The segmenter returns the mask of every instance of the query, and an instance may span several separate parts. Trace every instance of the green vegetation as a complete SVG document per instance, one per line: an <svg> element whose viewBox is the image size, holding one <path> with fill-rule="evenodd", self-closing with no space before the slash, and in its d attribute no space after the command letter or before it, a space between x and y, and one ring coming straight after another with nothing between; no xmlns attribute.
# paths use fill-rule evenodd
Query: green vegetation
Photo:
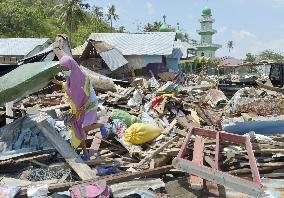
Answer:
<svg viewBox="0 0 284 198"><path fill-rule="evenodd" d="M111 32L113 32L113 20L116 21L120 18L119 17L116 13L116 7L113 5L109 6L108 9L107 18L110 22L111 28Z"/></svg>
<svg viewBox="0 0 284 198"><path fill-rule="evenodd" d="M151 23L147 23L144 27L144 32L159 32L160 30L161 25L162 27L162 22L158 21L153 22L151 25Z"/></svg>
<svg viewBox="0 0 284 198"><path fill-rule="evenodd" d="M234 42L231 40L227 42L227 47L229 51L230 54L231 51L234 47Z"/></svg>
<svg viewBox="0 0 284 198"><path fill-rule="evenodd" d="M246 55L245 62L252 63L260 61L273 61L280 62L284 61L284 55L282 53L278 53L271 50L265 50L256 55L255 55L251 53L247 53Z"/></svg>
<svg viewBox="0 0 284 198"><path fill-rule="evenodd" d="M112 29L108 23L107 16L105 17L101 8L95 6L92 8L81 0L0 0L0 37L4 38L13 37L37 37L55 39L56 35L60 33L66 33L72 40L72 46L75 47L84 43L84 42L92 32L108 32ZM125 28L122 26L117 29L112 28L114 31L121 32L126 32ZM112 16L112 20L117 20L118 16L115 11L110 14L116 14Z"/></svg>

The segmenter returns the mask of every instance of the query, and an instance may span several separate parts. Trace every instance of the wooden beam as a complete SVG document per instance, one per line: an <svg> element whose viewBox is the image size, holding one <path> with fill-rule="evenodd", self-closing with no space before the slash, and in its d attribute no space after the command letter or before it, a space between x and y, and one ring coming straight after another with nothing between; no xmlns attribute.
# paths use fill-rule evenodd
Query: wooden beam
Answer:
<svg viewBox="0 0 284 198"><path fill-rule="evenodd" d="M151 160L153 157L161 152L167 147L175 141L178 140L179 137L177 136L173 138L168 141L164 144L162 145L157 149L148 155L135 166L138 168L144 164L145 163Z"/></svg>
<svg viewBox="0 0 284 198"><path fill-rule="evenodd" d="M203 149L204 151L204 139L200 136L196 136L195 142L194 143L193 154L193 158L192 162L196 163L197 164L203 165L204 154ZM203 189L203 179L197 176L193 175L192 175L187 179L191 180L188 182L190 182L191 188L195 190L199 190Z"/></svg>
<svg viewBox="0 0 284 198"><path fill-rule="evenodd" d="M174 167L190 174L197 175L202 178L206 180L214 182L218 184L223 185L248 194L257 197L262 197L264 193L264 190L263 190L261 185L241 178L233 176L218 170L216 170L203 166L197 164L187 160L179 158L175 158L172 163Z"/></svg>
<svg viewBox="0 0 284 198"><path fill-rule="evenodd" d="M66 161L70 166L79 176L82 180L92 179L96 177L96 175L94 171L87 165L84 162L72 149L69 144L68 144L50 124L47 120L47 116L40 114L34 120L36 123L36 125L47 139L56 149L64 158Z"/></svg>

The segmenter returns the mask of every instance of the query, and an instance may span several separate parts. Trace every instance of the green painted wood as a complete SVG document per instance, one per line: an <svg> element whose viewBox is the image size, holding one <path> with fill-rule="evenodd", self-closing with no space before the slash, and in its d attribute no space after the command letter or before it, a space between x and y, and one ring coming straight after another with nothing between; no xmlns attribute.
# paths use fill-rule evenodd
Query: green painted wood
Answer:
<svg viewBox="0 0 284 198"><path fill-rule="evenodd" d="M42 62L30 63L22 65L5 75L0 78L0 106L7 102L12 101L16 99L21 97L26 96L39 90L43 88L48 84L55 74L56 74L60 71L58 67L59 62L55 61L51 61L47 62Z"/></svg>

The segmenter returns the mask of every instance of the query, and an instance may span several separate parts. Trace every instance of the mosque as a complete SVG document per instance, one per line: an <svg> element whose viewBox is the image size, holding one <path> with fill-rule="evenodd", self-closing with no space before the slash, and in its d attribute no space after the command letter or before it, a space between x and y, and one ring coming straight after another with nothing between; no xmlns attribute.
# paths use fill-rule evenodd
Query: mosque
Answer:
<svg viewBox="0 0 284 198"><path fill-rule="evenodd" d="M196 46L196 55L201 57L203 56L213 58L215 58L215 53L218 49L222 47L222 46L218 44L214 44L212 39L213 35L217 33L217 30L213 29L213 24L215 20L212 16L212 12L210 8L206 7L202 10L202 17L199 21L201 25L201 26L200 30L197 30L197 33L201 36L201 40L200 41L196 43L195 48ZM163 16L164 20L163 24L160 28L160 32L167 32L172 31L167 24L165 20L166 16ZM182 39L184 35L180 29L179 30L179 25L178 23L178 27L176 30L176 39Z"/></svg>

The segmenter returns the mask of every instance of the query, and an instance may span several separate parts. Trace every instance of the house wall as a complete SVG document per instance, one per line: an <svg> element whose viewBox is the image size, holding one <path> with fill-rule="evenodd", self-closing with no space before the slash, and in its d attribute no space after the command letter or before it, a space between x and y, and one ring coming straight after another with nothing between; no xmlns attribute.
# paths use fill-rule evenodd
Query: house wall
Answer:
<svg viewBox="0 0 284 198"><path fill-rule="evenodd" d="M197 52L197 56L201 56L200 57L202 56L202 52L203 52L205 57L215 58L215 52L211 50L198 50Z"/></svg>
<svg viewBox="0 0 284 198"><path fill-rule="evenodd" d="M130 56L124 56L128 62L128 67L132 69L140 69L147 66L150 63L162 63L162 56L158 55L132 55Z"/></svg>
<svg viewBox="0 0 284 198"><path fill-rule="evenodd" d="M166 63L167 66L170 72L179 72L181 70L180 63L180 59L176 58L167 58Z"/></svg>
<svg viewBox="0 0 284 198"><path fill-rule="evenodd" d="M0 54L0 64L13 64L18 63L16 62L24 58L24 56L1 56Z"/></svg>

